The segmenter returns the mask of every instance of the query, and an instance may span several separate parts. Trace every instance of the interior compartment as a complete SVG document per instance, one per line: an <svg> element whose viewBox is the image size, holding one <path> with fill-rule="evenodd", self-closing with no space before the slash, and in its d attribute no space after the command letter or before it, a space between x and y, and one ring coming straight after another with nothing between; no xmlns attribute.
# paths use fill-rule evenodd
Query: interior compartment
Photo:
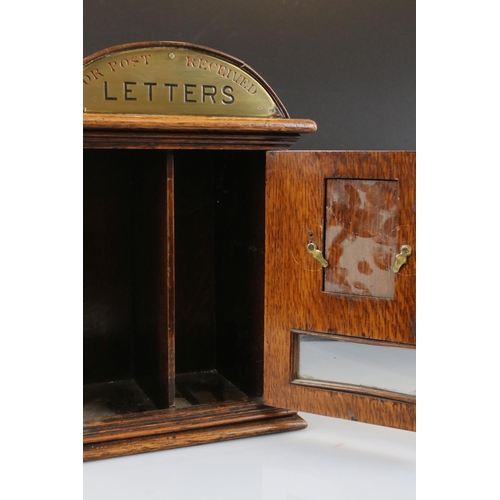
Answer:
<svg viewBox="0 0 500 500"><path fill-rule="evenodd" d="M84 150L84 421L154 410L180 408L262 396L264 246L265 158L264 152L184 151L172 153L160 150ZM175 262L173 270L167 260L167 225L172 222L175 226ZM167 187L168 159L173 153L173 190ZM176 304L171 311L166 303Z"/></svg>
<svg viewBox="0 0 500 500"><path fill-rule="evenodd" d="M179 381L186 374L199 373L200 392L209 392L209 385L202 391L203 381L216 380L215 374L210 378L201 374L211 372L223 377L242 392L241 396L256 397L262 395L263 359L263 325L265 153L259 152L228 152L184 151L175 154L175 220L176 304L175 313L176 335L176 371ZM178 398L186 398L182 391L183 384L177 383ZM220 391L213 389L214 401L221 400Z"/></svg>

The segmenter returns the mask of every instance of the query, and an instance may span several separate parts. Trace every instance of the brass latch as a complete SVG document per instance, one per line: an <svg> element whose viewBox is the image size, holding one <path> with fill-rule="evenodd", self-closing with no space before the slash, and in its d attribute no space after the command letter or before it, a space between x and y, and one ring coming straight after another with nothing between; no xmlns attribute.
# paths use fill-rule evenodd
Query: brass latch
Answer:
<svg viewBox="0 0 500 500"><path fill-rule="evenodd" d="M398 273L401 267L407 262L407 258L412 254L412 249L410 245L404 244L406 245L402 245L400 249L400 253L396 255L395 261L392 268L393 272Z"/></svg>
<svg viewBox="0 0 500 500"><path fill-rule="evenodd" d="M307 251L311 254L314 259L321 263L321 265L325 268L329 266L329 264L327 260L323 257L322 253L314 242L310 242L307 246Z"/></svg>

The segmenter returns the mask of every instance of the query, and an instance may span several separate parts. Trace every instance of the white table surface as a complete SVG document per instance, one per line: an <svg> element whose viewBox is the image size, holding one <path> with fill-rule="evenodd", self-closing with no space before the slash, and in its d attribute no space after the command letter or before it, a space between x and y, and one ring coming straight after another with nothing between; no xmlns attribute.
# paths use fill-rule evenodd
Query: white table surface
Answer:
<svg viewBox="0 0 500 500"><path fill-rule="evenodd" d="M309 414L299 413L310 425L304 430L190 447L84 463L84 500L106 499L175 500L195 499L212 500L320 500L327 499L350 500L403 500L416 498L416 433Z"/></svg>

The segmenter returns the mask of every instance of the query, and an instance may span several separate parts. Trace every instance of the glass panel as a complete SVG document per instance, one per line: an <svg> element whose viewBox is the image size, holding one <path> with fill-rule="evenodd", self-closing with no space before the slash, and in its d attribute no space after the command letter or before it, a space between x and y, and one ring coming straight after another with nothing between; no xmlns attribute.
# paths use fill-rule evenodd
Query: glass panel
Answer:
<svg viewBox="0 0 500 500"><path fill-rule="evenodd" d="M388 346L381 343L364 343L299 334L298 339L298 352L296 372L298 380L318 382L328 384L362 388L368 390L385 391L415 397L416 393L416 349L401 347L392 345Z"/></svg>
<svg viewBox="0 0 500 500"><path fill-rule="evenodd" d="M394 295L394 274L391 268L397 244L397 221L398 185L397 181L350 179L327 179L326 184L326 211L325 256L330 265L325 271L324 292L375 297L392 299Z"/></svg>

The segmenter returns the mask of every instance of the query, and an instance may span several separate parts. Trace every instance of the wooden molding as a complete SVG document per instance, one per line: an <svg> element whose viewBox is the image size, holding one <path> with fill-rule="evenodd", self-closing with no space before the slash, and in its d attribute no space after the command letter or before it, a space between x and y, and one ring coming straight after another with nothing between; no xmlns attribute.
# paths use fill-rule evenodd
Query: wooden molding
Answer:
<svg viewBox="0 0 500 500"><path fill-rule="evenodd" d="M308 120L198 117L94 114L83 114L83 138L84 148L160 149L228 149L239 150L244 149L277 150L290 148L300 138L300 134L314 132L317 128L315 122Z"/></svg>
<svg viewBox="0 0 500 500"><path fill-rule="evenodd" d="M199 444L301 429L308 424L293 411L269 407L262 404L259 399L247 400L222 403L216 407L212 405L202 405L195 409L177 410L173 409L147 413L141 416L136 414L101 422L88 423L84 428L84 461L106 458L194 445Z"/></svg>

